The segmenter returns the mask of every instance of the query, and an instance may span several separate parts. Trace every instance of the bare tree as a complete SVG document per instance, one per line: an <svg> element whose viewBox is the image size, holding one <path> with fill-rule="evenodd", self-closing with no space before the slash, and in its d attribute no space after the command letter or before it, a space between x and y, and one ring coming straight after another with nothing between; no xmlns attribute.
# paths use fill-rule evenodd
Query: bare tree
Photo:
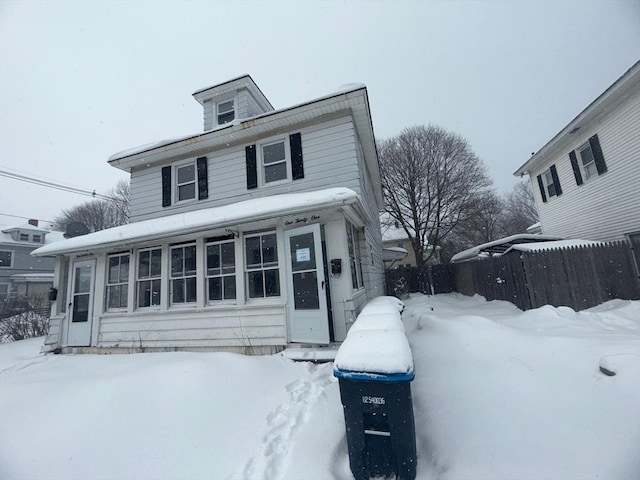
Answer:
<svg viewBox="0 0 640 480"><path fill-rule="evenodd" d="M80 222L87 226L90 231L93 232L129 223L130 207L130 185L128 180L120 180L117 185L106 194L107 198L97 198L83 203L69 209L64 210L54 219L54 228L58 230L64 231L69 224L73 222Z"/></svg>
<svg viewBox="0 0 640 480"><path fill-rule="evenodd" d="M433 247L440 245L459 224L467 222L473 215L479 200L488 194L491 181L482 162L475 154L466 140L458 135L436 126L418 126L404 129L398 136L379 142L379 151L382 182L386 211L405 232L410 240L419 266L424 266L434 253Z"/></svg>
<svg viewBox="0 0 640 480"><path fill-rule="evenodd" d="M522 181L515 185L512 191L505 196L504 201L504 211L503 218L505 235L511 235L521 233L525 233L528 227L538 222L538 214L532 188L530 182Z"/></svg>

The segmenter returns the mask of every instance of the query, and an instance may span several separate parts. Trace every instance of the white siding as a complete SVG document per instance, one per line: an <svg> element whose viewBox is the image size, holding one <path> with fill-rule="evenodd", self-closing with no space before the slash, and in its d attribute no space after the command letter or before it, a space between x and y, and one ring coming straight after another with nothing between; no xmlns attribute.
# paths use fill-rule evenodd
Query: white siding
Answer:
<svg viewBox="0 0 640 480"><path fill-rule="evenodd" d="M212 129L214 125L213 112L215 104L212 100L209 100L204 103L203 108L203 116L204 120L203 124L204 128L204 132Z"/></svg>
<svg viewBox="0 0 640 480"><path fill-rule="evenodd" d="M631 96L625 103L599 119L598 124L585 127L578 132L570 145L542 168L530 174L539 210L543 233L565 237L607 241L624 239L625 234L640 231L640 91ZM581 186L577 186L568 155L570 151L577 148L588 140L594 133L598 135L608 171L602 175L590 178ZM546 204L542 201L536 177L555 163L563 194L557 197L548 198Z"/></svg>
<svg viewBox="0 0 640 480"><path fill-rule="evenodd" d="M301 132L305 178L288 183L248 190L246 186L245 144L214 152L208 153L209 199L204 201L196 201L162 208L161 181L161 167L155 167L133 172L131 176L131 221L139 221L187 211L195 209L215 207L263 196L314 190L339 186L351 188L358 193L362 193L362 189L357 157L356 136L352 121L348 116L286 133Z"/></svg>

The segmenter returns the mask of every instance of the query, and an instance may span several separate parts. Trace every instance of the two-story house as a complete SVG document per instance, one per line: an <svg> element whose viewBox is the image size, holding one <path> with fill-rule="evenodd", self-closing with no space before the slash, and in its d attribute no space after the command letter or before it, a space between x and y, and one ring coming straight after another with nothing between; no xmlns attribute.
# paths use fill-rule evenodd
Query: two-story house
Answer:
<svg viewBox="0 0 640 480"><path fill-rule="evenodd" d="M348 329L367 299L383 294L384 275L378 213L383 204L376 147L366 87L360 84L297 106L275 110L248 74L192 94L204 110L204 132L116 153L108 163L131 174L131 223L46 246L33 253L38 256L56 256L57 299L52 307L51 332L45 341L45 351L202 349L271 354L294 344L324 345L343 340Z"/></svg>
<svg viewBox="0 0 640 480"><path fill-rule="evenodd" d="M632 67L516 171L515 175L529 175L534 191L543 234L567 238L577 238L600 241L626 240L640 240L640 61Z"/></svg>
<svg viewBox="0 0 640 480"><path fill-rule="evenodd" d="M38 226L38 220L29 220L30 223L0 228L0 302L17 297L48 297L50 288L53 283L55 260L50 258L35 258L30 255L35 249L62 238L62 232L53 232Z"/></svg>

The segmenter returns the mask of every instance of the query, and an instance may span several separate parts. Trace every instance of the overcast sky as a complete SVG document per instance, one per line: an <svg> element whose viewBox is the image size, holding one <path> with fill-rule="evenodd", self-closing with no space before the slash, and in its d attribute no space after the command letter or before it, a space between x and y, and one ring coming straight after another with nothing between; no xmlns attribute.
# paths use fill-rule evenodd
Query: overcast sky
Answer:
<svg viewBox="0 0 640 480"><path fill-rule="evenodd" d="M465 137L486 165L498 191L507 192L517 180L512 173L640 58L640 0L579 1L479 2L208 2L24 1L0 0L0 170L104 193L127 174L107 165L108 157L118 151L158 140L202 131L202 108L190 95L195 91L248 72L277 110L331 93L344 84L358 82L367 84L376 136L387 138L409 126L434 123ZM60 211L90 198L0 176L0 224L24 223L24 217L52 220Z"/></svg>

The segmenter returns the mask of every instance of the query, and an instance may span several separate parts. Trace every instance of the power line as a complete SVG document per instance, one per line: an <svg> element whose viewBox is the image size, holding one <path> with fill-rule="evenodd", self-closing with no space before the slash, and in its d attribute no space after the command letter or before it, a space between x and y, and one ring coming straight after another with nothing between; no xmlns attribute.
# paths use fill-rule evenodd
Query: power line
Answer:
<svg viewBox="0 0 640 480"><path fill-rule="evenodd" d="M0 216L13 217L15 218L28 219L26 220L31 219L34 217L30 217L15 215L2 212L0 212ZM55 222L51 220L41 219L37 219L37 220L49 223L55 223Z"/></svg>
<svg viewBox="0 0 640 480"><path fill-rule="evenodd" d="M104 194L98 193L94 190L88 190L77 187L62 184L50 181L40 179L30 176L15 173L0 169L0 176L20 181L50 188L62 191L88 196L99 199L120 202L123 200Z"/></svg>

